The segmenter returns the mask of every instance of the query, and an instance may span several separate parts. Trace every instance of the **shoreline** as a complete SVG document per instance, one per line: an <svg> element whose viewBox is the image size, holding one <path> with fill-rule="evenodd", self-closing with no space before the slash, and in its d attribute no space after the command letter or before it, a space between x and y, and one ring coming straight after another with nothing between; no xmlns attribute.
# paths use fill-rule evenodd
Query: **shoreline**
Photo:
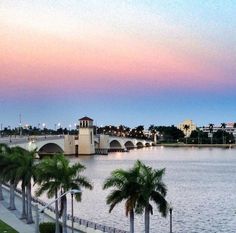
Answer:
<svg viewBox="0 0 236 233"><path fill-rule="evenodd" d="M176 143L160 143L162 144L158 144L154 145L157 146L161 147L159 146L170 147L189 147L206 148L236 148L236 144L192 144Z"/></svg>

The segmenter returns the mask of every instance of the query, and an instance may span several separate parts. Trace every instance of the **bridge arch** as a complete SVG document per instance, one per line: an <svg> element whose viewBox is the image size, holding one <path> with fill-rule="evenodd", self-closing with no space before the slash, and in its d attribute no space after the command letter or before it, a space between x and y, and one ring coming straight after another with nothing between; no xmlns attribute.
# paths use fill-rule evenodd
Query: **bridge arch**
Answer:
<svg viewBox="0 0 236 233"><path fill-rule="evenodd" d="M145 146L144 145L143 143L139 141L138 143L137 141L137 145L136 143L137 148L141 148Z"/></svg>
<svg viewBox="0 0 236 233"><path fill-rule="evenodd" d="M147 142L145 144L146 147L150 147L151 145L151 143Z"/></svg>
<svg viewBox="0 0 236 233"><path fill-rule="evenodd" d="M128 141L127 142L126 141L124 145L127 149L131 149L135 148L135 146L133 142L132 141Z"/></svg>
<svg viewBox="0 0 236 233"><path fill-rule="evenodd" d="M122 147L121 143L117 140L112 140L110 143L110 149L114 149L112 150L117 149L122 149Z"/></svg>
<svg viewBox="0 0 236 233"><path fill-rule="evenodd" d="M38 154L51 154L58 153L62 153L64 152L62 148L57 144L55 143L48 143L42 146L42 147L38 149Z"/></svg>

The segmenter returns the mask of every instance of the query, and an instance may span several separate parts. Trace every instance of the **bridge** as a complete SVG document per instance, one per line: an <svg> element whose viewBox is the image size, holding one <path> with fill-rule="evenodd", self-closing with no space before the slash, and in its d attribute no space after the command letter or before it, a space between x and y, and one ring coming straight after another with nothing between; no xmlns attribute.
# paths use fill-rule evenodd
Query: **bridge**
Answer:
<svg viewBox="0 0 236 233"><path fill-rule="evenodd" d="M57 153L63 153L68 155L71 154L78 154L79 150L79 135L46 135L44 136L17 137L8 137L0 138L0 143L4 143L11 147L18 146L24 149L29 150L37 149L38 155ZM107 135L94 135L94 142L95 152L100 153L98 152L126 151L131 149L138 148L149 147L153 145L152 141L131 138L111 136Z"/></svg>

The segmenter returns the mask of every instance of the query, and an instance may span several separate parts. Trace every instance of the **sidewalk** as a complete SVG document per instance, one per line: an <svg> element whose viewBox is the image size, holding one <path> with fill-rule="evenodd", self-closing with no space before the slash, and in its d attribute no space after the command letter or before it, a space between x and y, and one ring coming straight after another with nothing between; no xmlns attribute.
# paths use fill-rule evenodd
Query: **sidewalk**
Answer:
<svg viewBox="0 0 236 233"><path fill-rule="evenodd" d="M18 212L21 203L18 197L16 197L16 206L17 210L11 211L7 209L9 205L8 203L9 197L7 196L9 196L6 190L3 190L4 200L2 201L0 201L0 219L12 227L20 233L34 233L35 231L35 224L27 224L22 220L19 219L20 214L19 210Z"/></svg>
<svg viewBox="0 0 236 233"><path fill-rule="evenodd" d="M10 226L20 233L34 233L35 231L35 224L26 224L25 220L20 220L21 211L22 205L21 198L17 195L16 194L15 200L16 210L12 211L8 210L9 204L9 191L4 188L3 187L3 192L4 200L0 202L0 219L2 220ZM42 222L54 221L54 219L49 216L43 213L43 217L41 214L40 219L44 221ZM35 221L35 209L33 206L33 217ZM68 228L68 233L70 233L72 229ZM81 232L75 229L74 232L76 233Z"/></svg>

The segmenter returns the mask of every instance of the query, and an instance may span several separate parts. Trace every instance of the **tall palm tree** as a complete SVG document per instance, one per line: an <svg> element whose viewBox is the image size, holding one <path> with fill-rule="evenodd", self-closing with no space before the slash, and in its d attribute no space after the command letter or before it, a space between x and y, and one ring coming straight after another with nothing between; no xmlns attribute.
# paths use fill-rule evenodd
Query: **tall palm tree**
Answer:
<svg viewBox="0 0 236 233"><path fill-rule="evenodd" d="M136 213L145 213L145 233L149 233L150 223L150 213L153 214L153 208L150 202L154 202L157 206L159 211L162 215L162 216L166 217L168 210L168 204L165 198L165 197L167 193L167 188L163 181L162 180L163 176L165 173L165 169L154 169L140 162L139 161L140 165L139 184L141 187L141 191L138 198L137 202Z"/></svg>
<svg viewBox="0 0 236 233"><path fill-rule="evenodd" d="M3 167L1 167L1 164L3 164L4 157L6 153L6 151L7 145L5 144L0 144L0 201L3 200L4 200L2 187L3 179L2 170L3 172Z"/></svg>
<svg viewBox="0 0 236 233"><path fill-rule="evenodd" d="M4 156L2 156L0 165L1 175L2 179L6 182L9 182L10 186L10 199L9 208L10 210L14 210L16 209L15 202L15 189L17 185L16 174L16 166L15 156L18 152L18 148L15 147L11 148L7 147L9 146L5 146L4 149Z"/></svg>
<svg viewBox="0 0 236 233"><path fill-rule="evenodd" d="M16 169L16 177L15 177L17 184L20 180L21 182L22 194L22 213L21 218L27 218L27 223L29 224L33 223L32 210L32 194L31 187L32 179L35 180L36 174L36 166L34 162L36 151L37 150L30 151L20 148L16 148L18 149L18 153L14 157Z"/></svg>
<svg viewBox="0 0 236 233"><path fill-rule="evenodd" d="M19 148L14 148L15 153L13 153L11 154L11 158L12 162L6 165L4 169L8 170L10 169L14 171L15 171L15 183L19 183L17 182L22 181L21 183L22 193L22 210L21 219L25 219L26 218L25 203L26 196L25 195L25 184L23 180L22 179L22 174L19 173L19 172L25 164L24 164L23 160L25 156L23 156L24 152L23 149ZM16 152L17 150L17 154Z"/></svg>
<svg viewBox="0 0 236 233"><path fill-rule="evenodd" d="M85 166L81 165L80 163L76 163L76 164L70 166L68 161L63 155L62 163L61 172L63 175L61 181L61 185L60 190L61 188L61 194L63 194L68 191L72 189L81 190L82 186L84 188L92 189L92 185L88 179L80 174L82 172L85 170ZM63 196L62 201L61 199L62 206L61 210L63 218L63 233L67 233L67 229L66 225L67 219L67 200L66 196ZM81 201L81 193L77 193L79 194L75 194L75 198L77 201Z"/></svg>
<svg viewBox="0 0 236 233"><path fill-rule="evenodd" d="M107 197L107 204L111 206L110 207L109 212L111 212L115 206L119 203L123 201L127 201L125 203L125 208L126 216L130 215L130 233L134 233L134 211L140 191L140 186L138 182L139 173L140 165L139 161L137 161L134 166L134 167L128 170L119 169L115 170L112 172L110 177L105 180L103 187L103 189L114 188L111 192Z"/></svg>
<svg viewBox="0 0 236 233"><path fill-rule="evenodd" d="M57 154L50 158L46 158L38 165L37 170L37 183L40 185L36 192L36 195L39 196L45 192L47 192L47 196L51 199L54 195L57 200L58 197L58 192L64 193L72 189L79 189L83 187L90 189L92 189L92 186L88 179L84 176L80 175L81 172L84 171L85 167L79 163L77 163L71 166L69 165L69 161L61 154ZM62 199L63 213L63 232L66 233L67 231L66 227L67 205L67 201L65 195ZM55 201L56 221L56 233L60 232L59 231L59 215L58 200ZM81 192L75 195L76 200L79 201L81 200Z"/></svg>

